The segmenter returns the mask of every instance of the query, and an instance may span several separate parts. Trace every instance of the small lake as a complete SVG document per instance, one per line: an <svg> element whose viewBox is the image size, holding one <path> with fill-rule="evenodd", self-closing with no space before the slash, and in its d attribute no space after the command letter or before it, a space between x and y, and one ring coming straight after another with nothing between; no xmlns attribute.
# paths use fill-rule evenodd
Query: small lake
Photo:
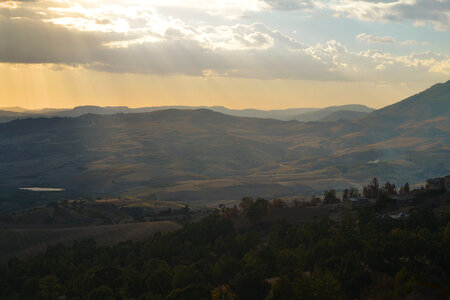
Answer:
<svg viewBox="0 0 450 300"><path fill-rule="evenodd" d="M26 187L24 188L18 188L21 190L26 190L36 192L57 192L64 191L64 189L58 188L51 188L33 187Z"/></svg>

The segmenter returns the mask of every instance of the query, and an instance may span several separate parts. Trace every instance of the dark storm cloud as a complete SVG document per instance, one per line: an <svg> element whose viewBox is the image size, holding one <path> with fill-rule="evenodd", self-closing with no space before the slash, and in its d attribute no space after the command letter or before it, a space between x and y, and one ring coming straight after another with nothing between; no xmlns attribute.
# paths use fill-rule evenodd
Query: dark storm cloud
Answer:
<svg viewBox="0 0 450 300"><path fill-rule="evenodd" d="M97 56L104 48L103 43L131 38L132 37L117 33L83 32L69 29L36 19L10 19L4 16L0 16L0 62L23 63L54 63L77 64L88 63Z"/></svg>

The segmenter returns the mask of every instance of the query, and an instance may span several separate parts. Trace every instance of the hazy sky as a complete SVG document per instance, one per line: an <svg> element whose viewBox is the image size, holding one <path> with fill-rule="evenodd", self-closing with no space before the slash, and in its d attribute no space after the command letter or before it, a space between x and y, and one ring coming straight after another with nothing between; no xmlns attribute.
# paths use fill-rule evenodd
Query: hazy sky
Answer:
<svg viewBox="0 0 450 300"><path fill-rule="evenodd" d="M166 105L221 105L233 108L255 107L264 109L294 107L319 107L342 104L359 103L378 108L402 99L435 83L450 79L450 0L186 0L132 0L128 1L110 0L48 0L0 1L0 106L21 106L29 108L50 107L68 107L87 104L141 106Z"/></svg>

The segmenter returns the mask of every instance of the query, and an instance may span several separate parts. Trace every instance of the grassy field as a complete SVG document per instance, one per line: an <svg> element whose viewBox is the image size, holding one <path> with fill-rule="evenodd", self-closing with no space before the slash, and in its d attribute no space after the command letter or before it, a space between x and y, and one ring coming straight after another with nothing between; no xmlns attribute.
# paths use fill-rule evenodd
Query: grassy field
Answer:
<svg viewBox="0 0 450 300"><path fill-rule="evenodd" d="M150 237L158 232L163 233L181 228L181 225L170 221L161 221L159 222L151 222L95 226L49 229L6 229L0 230L0 263L5 263L12 257L24 258L32 256L42 252L46 250L48 246L58 244L70 245L73 241L86 238L95 240L98 244L105 245L111 245L120 242L130 240L138 240Z"/></svg>

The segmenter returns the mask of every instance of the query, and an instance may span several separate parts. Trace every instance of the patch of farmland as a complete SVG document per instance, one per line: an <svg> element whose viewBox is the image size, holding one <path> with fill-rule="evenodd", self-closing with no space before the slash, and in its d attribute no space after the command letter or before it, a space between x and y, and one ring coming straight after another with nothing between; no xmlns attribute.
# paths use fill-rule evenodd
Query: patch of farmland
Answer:
<svg viewBox="0 0 450 300"><path fill-rule="evenodd" d="M112 245L116 243L131 240L140 240L150 237L159 232L163 233L181 228L180 224L169 221L161 221L159 222L151 222L92 226L48 229L8 229L0 230L0 263L5 263L12 257L24 258L32 256L45 251L48 246L59 244L69 245L75 241L86 238L95 240L99 245Z"/></svg>

